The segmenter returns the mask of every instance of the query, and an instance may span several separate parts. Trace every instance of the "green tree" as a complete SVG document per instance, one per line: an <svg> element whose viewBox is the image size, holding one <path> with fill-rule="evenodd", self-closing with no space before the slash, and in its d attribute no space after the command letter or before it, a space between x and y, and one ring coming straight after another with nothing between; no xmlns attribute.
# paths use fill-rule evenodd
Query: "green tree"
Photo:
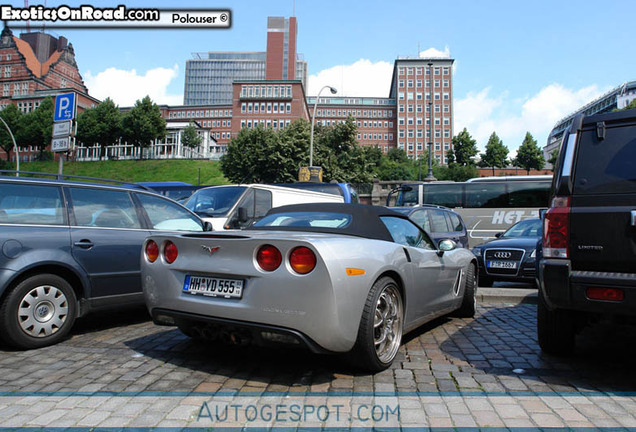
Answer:
<svg viewBox="0 0 636 432"><path fill-rule="evenodd" d="M472 158L478 154L478 150L475 141L468 132L465 127L459 134L452 138L453 150L452 154L456 163L463 166L470 165L474 165Z"/></svg>
<svg viewBox="0 0 636 432"><path fill-rule="evenodd" d="M552 165L552 169L554 172L555 167L558 157L559 153L559 149L555 149L550 153L550 157L547 162Z"/></svg>
<svg viewBox="0 0 636 432"><path fill-rule="evenodd" d="M448 164L450 166L454 164L455 164L455 155L453 150L452 147L447 151L446 155Z"/></svg>
<svg viewBox="0 0 636 432"><path fill-rule="evenodd" d="M17 139L18 145L23 146L31 145L39 149L39 159L44 158L44 149L51 144L53 117L54 105L51 98L47 96L40 104L37 109L20 117L20 125Z"/></svg>
<svg viewBox="0 0 636 432"><path fill-rule="evenodd" d="M290 172L285 174L287 181L293 181L298 179L298 172L301 166L307 166L309 162L310 134L310 123L306 120L301 118L292 122L278 133L282 144L281 149L282 155L290 160L289 165Z"/></svg>
<svg viewBox="0 0 636 432"><path fill-rule="evenodd" d="M528 175L531 169L541 170L545 166L545 161L542 152L538 146L537 142L528 131L523 141L517 152L517 156L514 161L514 164L527 170Z"/></svg>
<svg viewBox="0 0 636 432"><path fill-rule="evenodd" d="M0 112L0 115L10 129L16 139L19 129L22 114L15 105L10 104ZM4 125L0 123L0 147L6 152L8 162L10 159L10 154L14 149L14 144L9 133Z"/></svg>
<svg viewBox="0 0 636 432"><path fill-rule="evenodd" d="M151 100L149 96L145 96L142 100L138 100L130 111L124 116L122 121L123 131L123 138L130 144L134 145L143 149L149 147L155 139L163 139L166 135L166 122L162 117L159 107Z"/></svg>
<svg viewBox="0 0 636 432"><path fill-rule="evenodd" d="M123 117L117 105L109 98L108 98L96 107L86 110L78 116L76 139L86 145L100 144L100 158L105 158L107 146L116 144L121 138L123 133L122 122Z"/></svg>
<svg viewBox="0 0 636 432"><path fill-rule="evenodd" d="M434 167L434 174L437 179L440 180L463 182L471 178L479 177L479 172L475 165L466 165L464 166L456 164L451 165L445 166Z"/></svg>
<svg viewBox="0 0 636 432"><path fill-rule="evenodd" d="M290 182L296 180L299 166L298 162L289 157L289 153L298 153L285 147L290 145L289 141L284 142L280 139L279 134L269 128L259 125L253 129L244 128L239 133L228 145L226 154L221 158L221 169L226 177L231 181L237 183L269 183Z"/></svg>
<svg viewBox="0 0 636 432"><path fill-rule="evenodd" d="M407 162L409 159L406 153L403 149L396 148L392 148L388 150L387 154L387 158L392 161L399 162Z"/></svg>
<svg viewBox="0 0 636 432"><path fill-rule="evenodd" d="M184 146L190 148L198 148L201 144L203 140L201 136L198 135L197 130L193 122L190 122L188 126L185 127L181 133L181 141Z"/></svg>
<svg viewBox="0 0 636 432"><path fill-rule="evenodd" d="M319 127L319 137L314 136L315 154L314 163L323 168L323 181L336 180L342 182L361 183L370 182L372 176L365 166L365 153L357 142L357 127L353 118L349 117L346 121L331 127Z"/></svg>
<svg viewBox="0 0 636 432"><path fill-rule="evenodd" d="M491 135L485 148L485 153L480 153L481 160L479 165L483 167L492 167L493 177L495 174L495 168L505 168L507 164L507 158L509 150L494 131Z"/></svg>

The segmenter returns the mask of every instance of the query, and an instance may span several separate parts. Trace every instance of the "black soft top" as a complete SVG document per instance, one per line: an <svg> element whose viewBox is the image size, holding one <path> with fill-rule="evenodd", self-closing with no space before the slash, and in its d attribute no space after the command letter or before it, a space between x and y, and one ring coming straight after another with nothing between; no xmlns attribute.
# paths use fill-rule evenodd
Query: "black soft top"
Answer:
<svg viewBox="0 0 636 432"><path fill-rule="evenodd" d="M273 226L253 226L245 229L254 230L297 231L341 234L393 242L393 238L384 224L380 219L381 216L390 216L408 220L407 216L396 212L385 207L357 204L333 203L310 203L304 204L289 205L273 208L268 211L267 216L273 214L297 212L317 212L340 213L351 215L351 223L347 226L343 228L315 227Z"/></svg>

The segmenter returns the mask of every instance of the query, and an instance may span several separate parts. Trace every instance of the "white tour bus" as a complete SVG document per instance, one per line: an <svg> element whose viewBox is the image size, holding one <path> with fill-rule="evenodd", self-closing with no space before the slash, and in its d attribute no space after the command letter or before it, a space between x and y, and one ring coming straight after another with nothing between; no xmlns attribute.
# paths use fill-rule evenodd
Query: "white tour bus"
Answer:
<svg viewBox="0 0 636 432"><path fill-rule="evenodd" d="M387 199L387 206L413 206L423 204L432 204L444 206L453 209L462 216L469 236L469 247L473 247L495 237L496 233L505 231L515 223L523 219L539 217L539 211L548 207L549 193L553 176L521 176L476 178L463 182L406 183L391 192Z"/></svg>

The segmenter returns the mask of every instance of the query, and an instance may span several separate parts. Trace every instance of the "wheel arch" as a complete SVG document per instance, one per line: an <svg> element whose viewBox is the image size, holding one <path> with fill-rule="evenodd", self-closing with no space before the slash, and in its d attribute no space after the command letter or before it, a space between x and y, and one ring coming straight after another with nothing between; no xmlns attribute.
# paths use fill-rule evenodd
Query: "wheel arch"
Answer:
<svg viewBox="0 0 636 432"><path fill-rule="evenodd" d="M86 286L81 277L76 271L63 265L51 263L47 263L28 268L17 274L15 276L8 284L0 296L0 303L4 302L9 292L23 281L31 277L43 274L52 274L60 277L66 280L72 287L78 301L78 302L86 297ZM79 312L77 316L81 316Z"/></svg>
<svg viewBox="0 0 636 432"><path fill-rule="evenodd" d="M394 270L387 270L377 276L373 282L372 286L379 280L384 277L389 277L395 281L401 294L404 305L404 313L406 313L407 299L405 287L404 282L398 272Z"/></svg>

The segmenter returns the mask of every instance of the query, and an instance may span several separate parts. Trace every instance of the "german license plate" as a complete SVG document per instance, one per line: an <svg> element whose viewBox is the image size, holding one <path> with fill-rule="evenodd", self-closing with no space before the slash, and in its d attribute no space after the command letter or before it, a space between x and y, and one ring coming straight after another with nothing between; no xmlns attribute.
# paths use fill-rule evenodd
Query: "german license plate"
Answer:
<svg viewBox="0 0 636 432"><path fill-rule="evenodd" d="M487 264L488 268L512 269L516 269L517 267L517 262L511 261L488 261Z"/></svg>
<svg viewBox="0 0 636 432"><path fill-rule="evenodd" d="M196 294L207 296L227 298L242 298L243 280L205 277L187 275L184 282L183 293Z"/></svg>

